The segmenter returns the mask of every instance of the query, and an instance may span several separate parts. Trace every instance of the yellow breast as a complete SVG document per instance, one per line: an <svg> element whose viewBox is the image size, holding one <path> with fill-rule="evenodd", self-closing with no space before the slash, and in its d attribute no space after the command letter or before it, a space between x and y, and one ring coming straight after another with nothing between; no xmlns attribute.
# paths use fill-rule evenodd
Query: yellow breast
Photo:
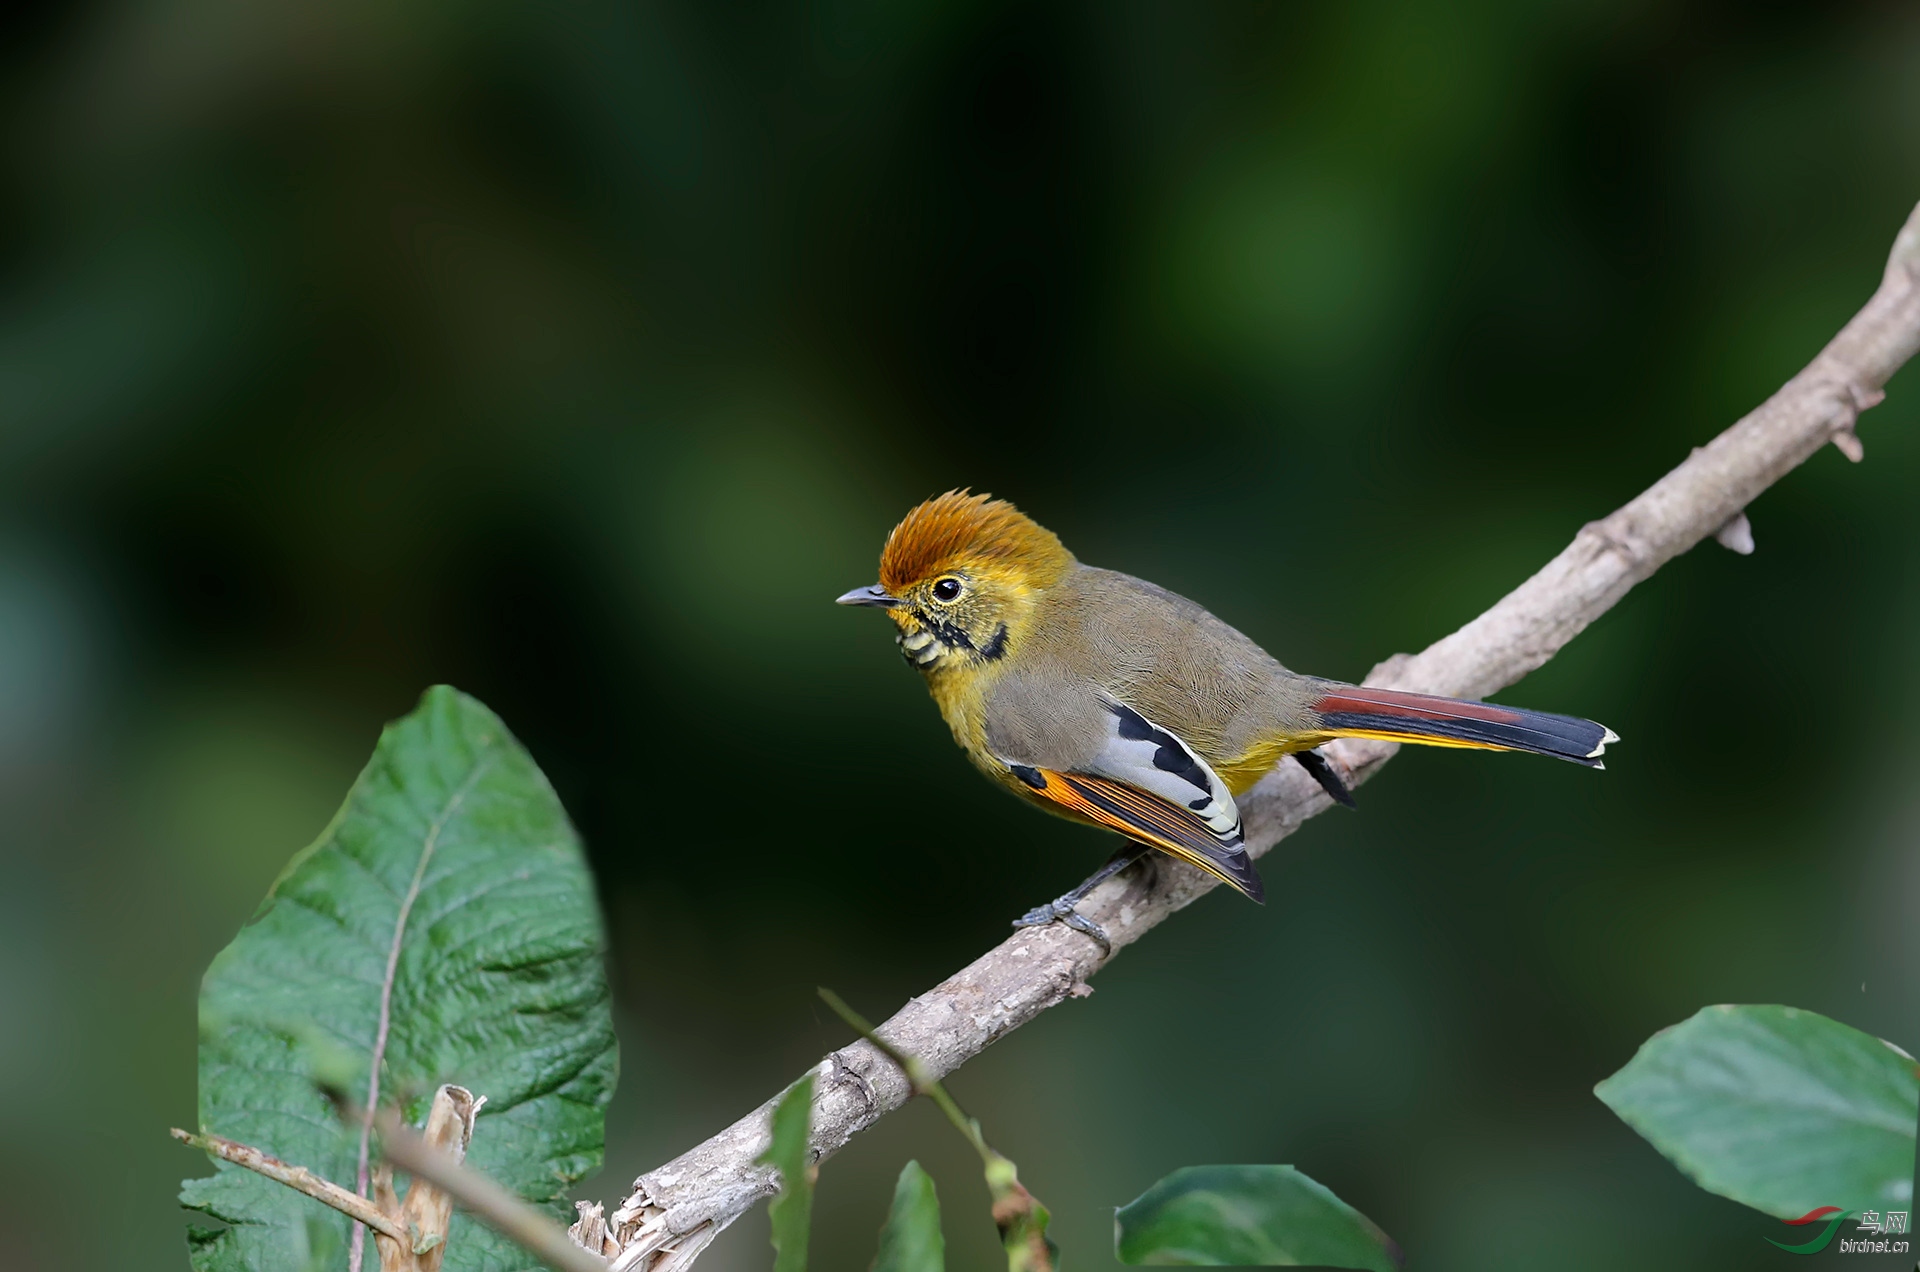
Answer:
<svg viewBox="0 0 1920 1272"><path fill-rule="evenodd" d="M957 744L979 762L986 757L986 735L985 706L992 681L997 678L999 668L962 665L935 671L926 676L929 691L950 729Z"/></svg>

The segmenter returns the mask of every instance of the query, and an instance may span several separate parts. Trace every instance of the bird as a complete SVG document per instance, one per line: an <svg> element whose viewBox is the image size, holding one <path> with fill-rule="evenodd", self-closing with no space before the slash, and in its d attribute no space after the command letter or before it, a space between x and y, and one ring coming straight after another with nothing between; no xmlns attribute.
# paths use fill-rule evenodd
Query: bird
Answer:
<svg viewBox="0 0 1920 1272"><path fill-rule="evenodd" d="M1062 922L1111 948L1106 933L1074 907L1101 881L1155 850L1194 867L1263 903L1263 883L1246 849L1237 798L1290 756L1336 801L1352 808L1352 793L1317 747L1340 737L1539 754L1597 769L1617 733L1591 720L1508 706L1348 684L1293 672L1248 637L1191 600L1137 577L1081 563L1055 535L1007 501L960 488L912 507L884 540L877 582L836 597L838 604L881 609L893 620L898 651L922 676L955 741L974 766L999 786L1047 812L1117 832L1130 842L1075 889L1021 916L1015 927Z"/></svg>

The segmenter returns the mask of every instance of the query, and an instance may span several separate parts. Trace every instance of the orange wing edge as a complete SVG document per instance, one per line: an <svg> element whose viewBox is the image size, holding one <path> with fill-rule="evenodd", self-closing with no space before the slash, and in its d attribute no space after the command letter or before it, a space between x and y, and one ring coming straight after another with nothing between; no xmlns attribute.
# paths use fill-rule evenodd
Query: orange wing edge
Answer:
<svg viewBox="0 0 1920 1272"><path fill-rule="evenodd" d="M1237 835L1231 843L1221 841L1203 819L1170 801L1121 782L1102 777L1015 765L1012 771L1033 793L1082 817L1163 852L1226 883L1256 902L1264 903L1264 885Z"/></svg>

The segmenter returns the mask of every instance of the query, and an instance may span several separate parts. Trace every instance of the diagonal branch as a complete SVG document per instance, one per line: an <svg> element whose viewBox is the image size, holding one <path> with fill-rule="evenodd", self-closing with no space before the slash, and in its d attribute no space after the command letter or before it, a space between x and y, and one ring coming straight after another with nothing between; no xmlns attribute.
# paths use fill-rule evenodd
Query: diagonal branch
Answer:
<svg viewBox="0 0 1920 1272"><path fill-rule="evenodd" d="M197 1134L173 1127L170 1133L175 1139L281 1183L345 1214L378 1233L395 1241L406 1242L409 1236L398 1221L381 1210L373 1201L348 1191L304 1167L291 1165L252 1146L212 1134Z"/></svg>
<svg viewBox="0 0 1920 1272"><path fill-rule="evenodd" d="M1920 348L1920 211L1918 206L1896 238L1879 290L1823 351L1773 396L1621 509L1583 528L1565 550L1486 612L1416 656L1399 655L1376 667L1366 683L1453 696L1483 697L1513 683L1549 660L1572 638L1668 561L1726 527L1729 547L1751 544L1735 525L1754 498L1829 442L1855 462L1863 455L1854 428L1859 413L1882 400L1885 381ZM877 1031L895 1048L917 1056L934 1079L943 1076L1049 1007L1085 992L1085 982L1108 958L1093 939L1057 925L1020 930L951 978L906 1005ZM772 1100L718 1135L636 1180L633 1193L607 1222L610 1238L623 1247L616 1272L683 1269L716 1233L775 1190L771 1170L755 1163L767 1141ZM913 1094L904 1074L863 1040L828 1055L818 1067L813 1126L815 1159L832 1153ZM1167 862L1149 883L1128 872L1102 885L1079 908L1111 934L1114 954L1215 885L1196 870ZM1299 765L1281 765L1241 800L1248 850L1258 856L1332 803ZM1348 739L1326 748L1351 786L1370 777L1397 749L1391 744Z"/></svg>

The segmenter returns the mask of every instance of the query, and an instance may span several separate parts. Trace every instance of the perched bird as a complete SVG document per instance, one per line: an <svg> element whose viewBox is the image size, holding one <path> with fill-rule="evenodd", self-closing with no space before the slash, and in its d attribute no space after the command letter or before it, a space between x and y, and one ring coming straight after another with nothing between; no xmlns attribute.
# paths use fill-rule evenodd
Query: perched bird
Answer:
<svg viewBox="0 0 1920 1272"><path fill-rule="evenodd" d="M837 603L885 609L894 622L899 650L924 678L957 743L988 778L1050 812L1117 831L1135 843L1077 888L1021 918L1017 926L1061 920L1106 942L1104 934L1073 907L1096 884L1153 848L1191 864L1261 902L1263 885L1245 849L1236 799L1288 755L1301 762L1334 799L1351 807L1351 794L1315 747L1341 736L1534 753L1597 768L1614 732L1589 720L1485 703L1363 687L1294 673L1236 630L1190 600L1127 574L1080 564L1055 535L1005 501L954 490L914 507L885 540L877 584L848 591Z"/></svg>

